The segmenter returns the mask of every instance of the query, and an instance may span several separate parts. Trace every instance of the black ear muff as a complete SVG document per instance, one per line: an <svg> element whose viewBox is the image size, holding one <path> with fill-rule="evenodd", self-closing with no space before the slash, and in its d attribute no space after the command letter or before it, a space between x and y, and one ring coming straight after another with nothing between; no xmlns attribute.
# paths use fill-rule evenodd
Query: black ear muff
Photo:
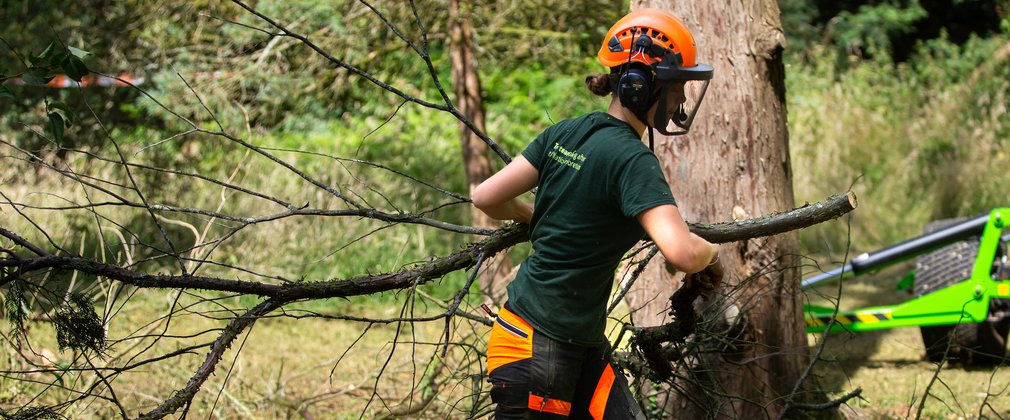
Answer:
<svg viewBox="0 0 1010 420"><path fill-rule="evenodd" d="M622 72L618 81L616 90L618 97L623 105L631 110L637 115L643 115L647 111L652 93L652 75L650 71L646 69L635 67L631 67Z"/></svg>

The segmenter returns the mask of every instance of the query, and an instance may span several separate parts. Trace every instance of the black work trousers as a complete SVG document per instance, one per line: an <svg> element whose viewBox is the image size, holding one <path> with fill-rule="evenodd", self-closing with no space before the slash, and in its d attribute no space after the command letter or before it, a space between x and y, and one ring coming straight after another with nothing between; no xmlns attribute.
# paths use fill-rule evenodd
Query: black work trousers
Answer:
<svg viewBox="0 0 1010 420"><path fill-rule="evenodd" d="M630 391L625 376L619 371L614 369L610 361L610 350L608 342L591 348L562 342L537 333L526 321L510 311L507 304L499 313L492 330L488 351L489 380L492 384L491 397L496 404L495 419L645 419L640 408Z"/></svg>

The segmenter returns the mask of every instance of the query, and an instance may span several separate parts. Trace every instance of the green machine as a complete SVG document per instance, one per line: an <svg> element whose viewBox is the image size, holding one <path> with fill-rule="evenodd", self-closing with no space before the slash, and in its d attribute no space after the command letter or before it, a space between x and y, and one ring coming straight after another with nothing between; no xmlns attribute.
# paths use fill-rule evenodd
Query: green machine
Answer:
<svg viewBox="0 0 1010 420"><path fill-rule="evenodd" d="M1010 208L997 208L987 214L960 221L941 221L929 225L923 235L852 259L849 264L803 280L802 287L806 289L823 282L864 274L916 257L916 269L901 284L911 289L915 297L900 304L848 310L837 310L831 307L803 305L807 332L866 331L912 326L920 327L929 360L936 362L946 358L959 360L967 364L995 364L1005 359L1010 321L1010 263L1007 258L1007 244L1010 234L1004 236L1003 231L1010 223Z"/></svg>

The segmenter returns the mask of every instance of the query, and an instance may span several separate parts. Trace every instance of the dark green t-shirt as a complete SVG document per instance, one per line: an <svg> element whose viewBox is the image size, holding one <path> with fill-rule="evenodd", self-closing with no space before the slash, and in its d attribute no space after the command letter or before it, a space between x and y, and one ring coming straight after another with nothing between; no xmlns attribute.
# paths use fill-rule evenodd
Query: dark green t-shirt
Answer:
<svg viewBox="0 0 1010 420"><path fill-rule="evenodd" d="M523 263L515 279L508 287L510 307L539 331L554 339L586 346L596 345L605 340L606 307L616 269L622 256L643 237L644 231L634 216L657 205L676 204L657 159L629 125L608 114L598 112L558 123L542 132L522 154L539 171L539 182L531 224L532 253Z"/></svg>

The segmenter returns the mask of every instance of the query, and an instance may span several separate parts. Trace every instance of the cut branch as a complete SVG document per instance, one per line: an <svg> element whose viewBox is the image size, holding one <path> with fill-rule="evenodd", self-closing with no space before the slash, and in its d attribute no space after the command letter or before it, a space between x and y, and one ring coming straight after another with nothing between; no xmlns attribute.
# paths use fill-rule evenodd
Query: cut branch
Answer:
<svg viewBox="0 0 1010 420"><path fill-rule="evenodd" d="M738 221L713 224L689 224L692 232L714 243L725 243L779 234L807 227L837 218L855 209L857 205L856 195L851 191L844 194L838 194L818 203L810 204L788 211L760 217Z"/></svg>
<svg viewBox="0 0 1010 420"><path fill-rule="evenodd" d="M51 255L43 257L22 259L0 259L0 267L18 267L20 275L39 270L52 269L74 270L119 281L123 283L142 288L199 289L232 292L251 295L266 296L273 296L279 294L281 290L281 286L256 282L233 280L210 277L188 275L169 275L151 274L125 268L85 258L56 256ZM5 281L11 281L16 278L12 276Z"/></svg>
<svg viewBox="0 0 1010 420"><path fill-rule="evenodd" d="M446 257L440 258L399 272L317 282L300 282L281 285L190 275L163 275L146 273L88 259L75 257L49 256L33 258L0 258L0 267L19 267L18 276L31 272L53 268L75 270L104 277L142 288L203 289L277 298L284 302L305 299L317 299L363 295L403 288L422 283L474 265L479 254L484 253L490 257L528 238L527 226L523 225L511 225L498 231L493 236ZM13 275L4 280L11 281L17 278ZM8 232L0 227L0 232L6 236Z"/></svg>
<svg viewBox="0 0 1010 420"><path fill-rule="evenodd" d="M4 236L12 241L17 245L25 248L40 256L49 256L50 254L44 250L24 239L18 235L14 233L0 227L0 235Z"/></svg>

